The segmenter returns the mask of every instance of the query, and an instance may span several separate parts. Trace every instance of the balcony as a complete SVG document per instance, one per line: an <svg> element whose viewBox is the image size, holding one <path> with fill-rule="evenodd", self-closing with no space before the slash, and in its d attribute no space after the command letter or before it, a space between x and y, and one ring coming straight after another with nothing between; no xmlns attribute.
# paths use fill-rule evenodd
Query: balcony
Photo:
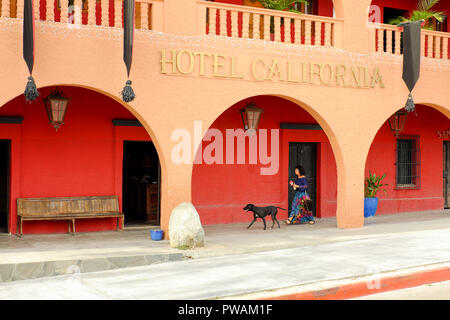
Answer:
<svg viewBox="0 0 450 320"><path fill-rule="evenodd" d="M402 55L401 39L402 31L396 26L384 24L365 22L362 15L358 19L365 24L359 24L360 28L356 27L350 22L342 19L295 13L253 7L211 2L202 0L190 0L185 2L157 0L136 0L136 9L135 28L142 31L151 30L163 33L213 37L245 39L292 45L328 48L336 48L351 51L359 47L354 43L369 44L368 51L362 50L362 52ZM83 26L94 26L116 28L122 28L123 24L122 10L123 0L73 0L73 5L69 5L69 0L35 0L35 20L41 21L67 24L80 27L80 33L84 32ZM430 59L445 60L450 59L450 33L432 31L423 29L422 34L422 56ZM24 0L0 0L0 18L23 19ZM355 44L350 50L347 44ZM367 33L362 28L367 26Z"/></svg>
<svg viewBox="0 0 450 320"><path fill-rule="evenodd" d="M402 32L401 28L393 25L383 24L369 23L370 35L370 40L372 47L372 51L377 52L382 52L400 56L403 52L402 43ZM442 59L446 60L450 59L449 52L449 44L450 33L444 32L440 32L423 29L421 39L421 48L423 57L434 59Z"/></svg>
<svg viewBox="0 0 450 320"><path fill-rule="evenodd" d="M52 1L48 0L35 1L34 16L37 21L57 22L75 25L86 25L122 28L123 24L122 13L123 1L119 0L74 0L74 4L70 6L68 0L63 1L59 0ZM136 12L135 25L136 29L151 30L155 27L159 27L159 20L153 18L153 12L161 8L164 2L156 0L137 0L135 12ZM0 0L2 18L12 18L23 19L23 14L24 0ZM121 14L116 14L116 12L121 12Z"/></svg>
<svg viewBox="0 0 450 320"><path fill-rule="evenodd" d="M200 16L207 17L200 27L204 34L215 35L236 38L254 39L291 44L315 46L341 46L342 36L343 20L339 19L281 11L234 5L202 1L198 1Z"/></svg>

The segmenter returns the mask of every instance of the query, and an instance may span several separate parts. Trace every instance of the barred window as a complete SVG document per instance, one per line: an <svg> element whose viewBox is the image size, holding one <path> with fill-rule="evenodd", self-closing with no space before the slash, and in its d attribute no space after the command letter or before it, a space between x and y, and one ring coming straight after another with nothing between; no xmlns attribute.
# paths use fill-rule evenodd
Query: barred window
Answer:
<svg viewBox="0 0 450 320"><path fill-rule="evenodd" d="M412 136L400 135L397 140L397 146L396 155L397 159L396 164L396 189L420 189L421 178L420 153L419 136Z"/></svg>

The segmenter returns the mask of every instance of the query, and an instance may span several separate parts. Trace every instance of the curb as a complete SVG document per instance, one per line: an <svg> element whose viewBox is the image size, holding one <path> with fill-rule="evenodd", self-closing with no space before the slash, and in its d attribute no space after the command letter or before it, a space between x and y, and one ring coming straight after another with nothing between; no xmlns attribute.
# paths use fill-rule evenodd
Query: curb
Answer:
<svg viewBox="0 0 450 320"><path fill-rule="evenodd" d="M0 264L0 284L13 281L27 280L48 277L56 276L74 273L82 273L102 271L124 268L143 266L160 263L176 261L181 261L186 259L182 253L170 253L168 254L154 254L127 256L109 256L98 258L46 261L20 263Z"/></svg>
<svg viewBox="0 0 450 320"><path fill-rule="evenodd" d="M339 279L307 284L286 288L276 289L268 291L251 293L243 295L224 297L218 299L237 300L343 300L367 296L379 293L415 287L427 284L446 281L450 280L450 262L409 268L400 270L392 271L349 279Z"/></svg>

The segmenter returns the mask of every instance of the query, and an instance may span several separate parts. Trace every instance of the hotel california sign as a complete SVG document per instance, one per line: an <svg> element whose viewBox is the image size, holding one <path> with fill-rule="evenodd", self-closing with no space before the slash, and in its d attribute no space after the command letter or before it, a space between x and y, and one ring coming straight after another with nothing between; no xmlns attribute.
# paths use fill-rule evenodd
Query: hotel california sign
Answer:
<svg viewBox="0 0 450 320"><path fill-rule="evenodd" d="M365 66L358 66L343 64L315 63L296 60L287 60L275 58L255 58L246 66L240 62L238 57L215 53L209 53L186 50L166 50L161 50L160 70L161 74L172 75L192 75L215 78L242 79L257 81L276 81L292 83L359 88L373 88L377 87L384 88L382 76L377 67L370 68Z"/></svg>

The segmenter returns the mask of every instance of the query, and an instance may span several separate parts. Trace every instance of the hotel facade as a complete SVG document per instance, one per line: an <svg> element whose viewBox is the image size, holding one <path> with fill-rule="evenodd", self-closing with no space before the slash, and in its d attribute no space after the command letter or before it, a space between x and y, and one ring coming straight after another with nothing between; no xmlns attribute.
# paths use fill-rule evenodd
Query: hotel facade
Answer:
<svg viewBox="0 0 450 320"><path fill-rule="evenodd" d="M385 174L386 192L379 192L378 214L401 214L405 212L445 210L450 204L450 93L450 77L448 21L432 23L433 30L422 29L420 77L412 93L417 109L406 116L404 129L396 134L389 125L389 119L402 114L409 92L402 79L403 62L402 29L387 23L390 18L415 9L416 0L316 0L297 8L303 14L265 9L258 1L246 0L211 1L191 0L136 0L133 58L130 77L136 97L133 102L123 103L120 93L127 77L123 56L122 1L112 0L34 1L35 37L33 76L40 94L34 102L27 103L23 94L28 72L22 53L24 0L0 0L0 232L18 234L17 199L57 197L118 196L120 210L125 216L125 226L155 225L167 232L171 212L181 202L192 202L199 214L202 224L225 224L251 221L251 217L241 209L248 203L279 206L288 209L293 196L288 186L296 165L305 166L316 218L337 217L337 228L359 228L364 226L364 181L369 173ZM70 98L62 125L56 130L49 122L44 99L56 90ZM67 232L67 221L40 220L23 222L23 234ZM119 222L114 218L77 220L77 232L115 230ZM242 109L251 104L263 110L256 133L245 136ZM450 3L442 1L435 9L450 14ZM279 213L280 220L287 217L287 210Z"/></svg>

